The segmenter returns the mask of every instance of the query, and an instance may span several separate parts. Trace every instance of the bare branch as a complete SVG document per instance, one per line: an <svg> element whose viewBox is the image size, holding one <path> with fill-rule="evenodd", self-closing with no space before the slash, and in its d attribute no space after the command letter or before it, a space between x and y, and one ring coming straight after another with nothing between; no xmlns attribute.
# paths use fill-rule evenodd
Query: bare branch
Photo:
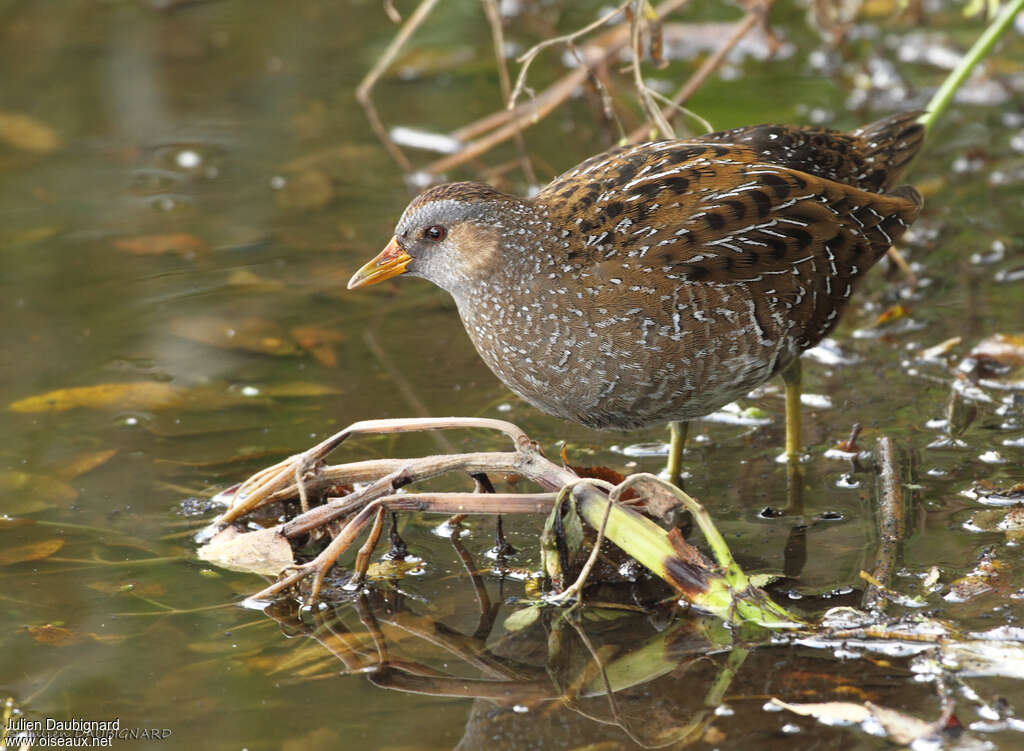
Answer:
<svg viewBox="0 0 1024 751"><path fill-rule="evenodd" d="M357 101L361 104L373 129L389 153L404 172L413 171L413 165L391 138L380 119L372 100L371 93L377 81L383 73L393 62L404 45L433 9L439 0L422 0L390 43L384 53L361 81L355 92Z"/></svg>
<svg viewBox="0 0 1024 751"><path fill-rule="evenodd" d="M483 6L491 28L493 45L499 74L499 79L503 101L511 103L510 90L510 79L505 51L504 36L501 17L496 0L482 0ZM537 179L529 159L521 131L517 130L514 137L519 159L524 175L531 185L536 184Z"/></svg>

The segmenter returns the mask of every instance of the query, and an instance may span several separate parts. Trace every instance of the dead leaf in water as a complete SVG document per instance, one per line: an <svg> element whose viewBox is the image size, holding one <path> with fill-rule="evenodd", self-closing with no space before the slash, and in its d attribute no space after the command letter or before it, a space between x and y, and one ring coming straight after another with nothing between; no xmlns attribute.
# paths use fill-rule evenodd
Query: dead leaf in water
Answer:
<svg viewBox="0 0 1024 751"><path fill-rule="evenodd" d="M973 513L969 519L967 527L973 531L992 533L1003 532L1006 536L1007 541L1018 544L1024 540L1024 505L1018 505L1009 509L982 509Z"/></svg>
<svg viewBox="0 0 1024 751"><path fill-rule="evenodd" d="M1024 483L1020 483L1010 486L1000 486L988 480L979 480L968 490L963 492L966 496L974 500L978 500L987 505L1000 506L1006 506L1024 503Z"/></svg>
<svg viewBox="0 0 1024 751"><path fill-rule="evenodd" d="M39 626L30 626L26 628L32 638L39 643L62 647L75 645L87 641L103 642L108 641L121 641L124 637L117 635L101 635L90 632L77 632L67 628L50 624Z"/></svg>
<svg viewBox="0 0 1024 751"><path fill-rule="evenodd" d="M332 728L322 727L311 730L300 736L289 738L282 744L281 751L304 751L311 748L340 748L348 744L342 743L338 730Z"/></svg>
<svg viewBox="0 0 1024 751"><path fill-rule="evenodd" d="M234 455L226 456L211 456L195 460L158 458L153 461L158 464L164 464L178 467L201 468L225 468L237 464L265 459L269 457L278 458L286 456L291 452L285 447L256 447L252 448L244 448ZM226 494L232 489L221 491ZM238 489L236 485L233 489Z"/></svg>
<svg viewBox="0 0 1024 751"><path fill-rule="evenodd" d="M8 234L0 235L0 240L5 248L22 247L30 247L44 242L58 235L61 230L57 227L50 227L46 226L22 230Z"/></svg>
<svg viewBox="0 0 1024 751"><path fill-rule="evenodd" d="M198 557L226 569L264 575L275 576L294 563L291 547L287 539L274 528L242 533L233 527L227 527L215 536L212 540L197 551Z"/></svg>
<svg viewBox="0 0 1024 751"><path fill-rule="evenodd" d="M975 567L964 576L951 583L949 591L943 598L951 602L962 602L987 593L997 591L1005 586L1005 578L1007 571L1007 565L996 558L994 552L986 549L981 555Z"/></svg>
<svg viewBox="0 0 1024 751"><path fill-rule="evenodd" d="M255 291L274 292L285 290L285 283L279 279L269 278L265 278L248 269L238 269L231 272L228 277L227 284L231 287L242 288Z"/></svg>
<svg viewBox="0 0 1024 751"><path fill-rule="evenodd" d="M108 449L80 455L58 468L56 472L57 476L64 480L71 480L87 473L104 464L117 454L118 449Z"/></svg>
<svg viewBox="0 0 1024 751"><path fill-rule="evenodd" d="M20 113L0 112L0 140L17 149L40 154L50 153L62 146L60 137L52 127L34 118Z"/></svg>
<svg viewBox="0 0 1024 751"><path fill-rule="evenodd" d="M186 233L171 233L133 236L120 238L114 241L114 247L118 250L140 255L157 255L173 253L185 256L189 256L207 251L208 247L205 241L193 235Z"/></svg>
<svg viewBox="0 0 1024 751"><path fill-rule="evenodd" d="M504 621L504 628L510 632L522 630L537 621L540 615L540 608L536 607L524 607L512 612Z"/></svg>
<svg viewBox="0 0 1024 751"><path fill-rule="evenodd" d="M998 633L1003 630L1014 631L1016 627L998 627L993 630L976 635L992 635L998 638L955 642L943 645L941 652L943 664L955 666L958 674L965 677L984 676L1000 676L1019 680L1024 679L1024 646L1017 641L1005 639Z"/></svg>
<svg viewBox="0 0 1024 751"><path fill-rule="evenodd" d="M997 528L1005 533L1008 541L1018 543L1024 540L1024 507L1018 507L1009 510L998 524Z"/></svg>
<svg viewBox="0 0 1024 751"><path fill-rule="evenodd" d="M186 390L165 382L149 381L138 381L101 384L59 389L13 402L7 407L12 411L22 413L59 412L83 407L152 410L180 406L187 394Z"/></svg>
<svg viewBox="0 0 1024 751"><path fill-rule="evenodd" d="M127 581L123 582L105 581L98 581L87 584L88 588L110 595L132 594L144 597L158 597L166 593L166 586L157 582Z"/></svg>
<svg viewBox="0 0 1024 751"><path fill-rule="evenodd" d="M331 178L325 173L317 169L310 169L297 174L290 176L274 194L276 204L282 209L298 211L314 211L325 207L334 199L334 187Z"/></svg>
<svg viewBox="0 0 1024 751"><path fill-rule="evenodd" d="M33 513L57 505L65 505L77 499L78 491L66 483L48 475L36 474L12 470L2 470L0 474L0 491L9 498L4 505L4 514L22 514Z"/></svg>
<svg viewBox="0 0 1024 751"><path fill-rule="evenodd" d="M1024 389L1024 334L1003 334L999 333L982 340L974 347L960 365L960 371L976 376L982 384L990 387L1008 389Z"/></svg>
<svg viewBox="0 0 1024 751"><path fill-rule="evenodd" d="M908 316L910 315L910 311L906 306L898 304L889 308L878 316L871 326L876 328Z"/></svg>
<svg viewBox="0 0 1024 751"><path fill-rule="evenodd" d="M567 446L563 445L559 455L563 465L582 478L586 478L602 480L614 485L618 485L626 479L624 475L613 469L603 466L592 466L572 465L569 460ZM626 501L638 498L638 492L632 489L628 489L620 496L619 501Z"/></svg>
<svg viewBox="0 0 1024 751"><path fill-rule="evenodd" d="M962 341L962 337L953 337L923 350L918 354L918 358L922 360L942 360L956 347L960 345Z"/></svg>
<svg viewBox="0 0 1024 751"><path fill-rule="evenodd" d="M291 355L298 351L296 345L286 337L281 327L273 321L257 318L235 320L211 316L178 318L171 321L170 328L174 334L188 340L223 349L235 349L277 356Z"/></svg>
<svg viewBox="0 0 1024 751"><path fill-rule="evenodd" d="M340 343L347 338L344 333L336 329L331 329L314 324L293 328L290 333L292 337L302 348L306 350L319 362L327 367L336 367L338 363L337 353L332 345Z"/></svg>
<svg viewBox="0 0 1024 751"><path fill-rule="evenodd" d="M808 703L791 704L772 698L771 704L799 715L812 717L828 725L859 724L872 718L882 726L888 739L894 743L903 745L911 743L918 739L935 733L937 729L935 724L929 723L907 714L868 702L861 704L842 702Z"/></svg>
<svg viewBox="0 0 1024 751"><path fill-rule="evenodd" d="M57 538L51 539L25 545L0 550L0 566L43 559L50 557L64 545L64 540Z"/></svg>
<svg viewBox="0 0 1024 751"><path fill-rule="evenodd" d="M342 393L339 389L322 384L309 382L293 382L266 386L261 393L267 397L278 398L310 398L335 395Z"/></svg>
<svg viewBox="0 0 1024 751"><path fill-rule="evenodd" d="M415 558L409 558L404 560L398 560L386 559L369 564L366 574L368 580L383 580L400 579L410 573L422 568L423 562Z"/></svg>

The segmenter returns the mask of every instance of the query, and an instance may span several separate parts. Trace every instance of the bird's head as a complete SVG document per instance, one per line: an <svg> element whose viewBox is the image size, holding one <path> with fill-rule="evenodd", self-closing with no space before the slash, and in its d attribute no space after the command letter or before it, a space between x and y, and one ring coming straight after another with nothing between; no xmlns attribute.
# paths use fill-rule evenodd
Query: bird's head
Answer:
<svg viewBox="0 0 1024 751"><path fill-rule="evenodd" d="M436 186L419 195L409 204L398 223L393 237L383 251L357 271L348 283L348 288L352 289L377 283L404 273L424 278L455 295L462 286L485 277L490 273L502 250L509 223L522 205L521 200L479 183L463 182Z"/></svg>

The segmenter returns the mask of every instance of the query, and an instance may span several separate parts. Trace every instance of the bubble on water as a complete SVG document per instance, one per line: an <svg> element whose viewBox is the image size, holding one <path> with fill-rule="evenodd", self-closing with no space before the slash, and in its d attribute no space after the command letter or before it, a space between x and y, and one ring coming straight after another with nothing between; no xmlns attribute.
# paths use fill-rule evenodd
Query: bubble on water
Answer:
<svg viewBox="0 0 1024 751"><path fill-rule="evenodd" d="M180 167L184 169L196 169L202 164L203 160L202 155L197 151L190 149L183 149L176 154L175 159L175 163Z"/></svg>

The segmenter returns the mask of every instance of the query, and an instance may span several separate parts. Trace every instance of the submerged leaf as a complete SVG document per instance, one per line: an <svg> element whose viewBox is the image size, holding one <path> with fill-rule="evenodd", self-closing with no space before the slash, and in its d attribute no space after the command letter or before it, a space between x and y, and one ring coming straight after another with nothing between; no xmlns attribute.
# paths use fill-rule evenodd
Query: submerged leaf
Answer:
<svg viewBox="0 0 1024 751"><path fill-rule="evenodd" d="M42 226L0 235L0 242L6 248L37 245L56 236L60 231L59 227L47 226Z"/></svg>
<svg viewBox="0 0 1024 751"><path fill-rule="evenodd" d="M50 126L34 118L20 113L0 112L0 141L20 150L43 154L51 152L61 147L61 139L55 130Z"/></svg>
<svg viewBox="0 0 1024 751"><path fill-rule="evenodd" d="M57 471L57 475L64 480L71 480L87 473L109 461L118 451L118 449L109 449L82 454L61 466Z"/></svg>
<svg viewBox="0 0 1024 751"><path fill-rule="evenodd" d="M282 280L273 278L266 278L259 275L248 269L238 269L231 272L228 276L227 281L227 285L231 287L242 288L253 291L276 292L284 290L286 286Z"/></svg>
<svg viewBox="0 0 1024 751"><path fill-rule="evenodd" d="M237 320L212 316L199 316L172 320L170 326L172 332L177 336L206 345L223 349L237 349L271 355L290 355L297 352L297 348L293 342L289 340L281 327L273 321L256 318Z"/></svg>
<svg viewBox="0 0 1024 751"><path fill-rule="evenodd" d="M792 704L773 698L770 703L775 706L802 716L810 716L827 725L859 724L869 720L874 720L883 728L889 740L897 744L908 744L936 732L936 725L898 711L867 702L860 704L845 702L836 702Z"/></svg>
<svg viewBox="0 0 1024 751"><path fill-rule="evenodd" d="M47 624L40 626L31 626L26 629L34 640L40 643L56 646L71 646L87 640L88 637L82 635L63 627L55 626L51 624Z"/></svg>
<svg viewBox="0 0 1024 751"><path fill-rule="evenodd" d="M144 597L157 597L166 593L166 587L159 582L145 581L95 581L87 584L88 588L110 595L132 594Z"/></svg>
<svg viewBox="0 0 1024 751"><path fill-rule="evenodd" d="M300 346L311 354L319 362L327 367L337 367L338 359L334 345L346 340L346 336L343 332L313 324L305 326L293 328L290 333L292 337Z"/></svg>
<svg viewBox="0 0 1024 751"><path fill-rule="evenodd" d="M180 406L187 391L168 383L152 381L137 381L102 384L59 389L13 402L7 407L12 411L22 413L59 412L82 407L104 408L111 407L128 410L135 409L150 410Z"/></svg>
<svg viewBox="0 0 1024 751"><path fill-rule="evenodd" d="M277 398L305 398L336 395L342 393L339 389L322 384L310 382L291 382L271 385L264 387L261 392L265 396Z"/></svg>
<svg viewBox="0 0 1024 751"><path fill-rule="evenodd" d="M185 256L190 256L208 250L208 245L204 240L188 233L171 233L133 236L120 238L114 241L114 246L117 250L142 255L157 255L173 253Z"/></svg>
<svg viewBox="0 0 1024 751"><path fill-rule="evenodd" d="M402 559L386 559L372 563L367 567L366 577L371 580L389 580L401 578L410 573L420 570L423 565L423 561L414 557L409 557Z"/></svg>
<svg viewBox="0 0 1024 751"><path fill-rule="evenodd" d="M275 201L280 208L302 212L319 210L327 206L334 199L334 187L330 176L318 169L309 169L289 177L274 194Z"/></svg>
<svg viewBox="0 0 1024 751"><path fill-rule="evenodd" d="M64 540L56 538L34 543L0 550L0 565L9 565L24 562L44 559L49 557L59 550L64 544Z"/></svg>
<svg viewBox="0 0 1024 751"><path fill-rule="evenodd" d="M4 512L8 514L23 514L41 510L56 504L66 504L75 500L78 496L77 490L59 479L46 475L36 474L12 470L2 470L0 474L0 491L9 498L4 502Z"/></svg>
<svg viewBox="0 0 1024 751"><path fill-rule="evenodd" d="M91 632L80 632L51 624L46 624L41 626L29 626L27 630L31 637L37 642L54 646L72 646L87 641L101 642L106 641L118 641L124 638L118 635L101 635Z"/></svg>
<svg viewBox="0 0 1024 751"><path fill-rule="evenodd" d="M862 722L870 717L870 712L865 705L848 702L798 703L793 704L784 702L776 698L772 698L771 702L772 706L787 710L801 716L810 716L830 724L852 724Z"/></svg>
<svg viewBox="0 0 1024 751"><path fill-rule="evenodd" d="M511 632L521 630L528 627L537 621L541 610L537 607L525 607L513 612L504 620L504 626L506 630Z"/></svg>

